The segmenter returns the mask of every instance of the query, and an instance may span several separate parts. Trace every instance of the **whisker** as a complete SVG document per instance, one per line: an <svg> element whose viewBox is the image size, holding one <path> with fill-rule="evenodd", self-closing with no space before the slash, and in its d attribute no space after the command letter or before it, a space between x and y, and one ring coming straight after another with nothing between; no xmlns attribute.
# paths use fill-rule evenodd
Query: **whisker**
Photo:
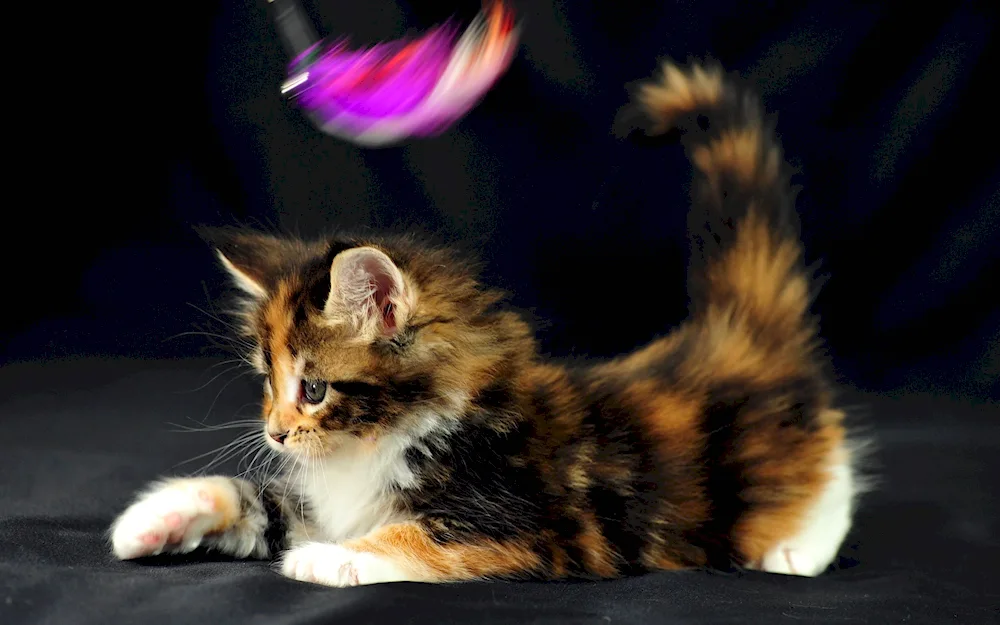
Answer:
<svg viewBox="0 0 1000 625"><path fill-rule="evenodd" d="M243 329L232 323L226 321L217 315L209 312L192 303L188 302L187 304L199 312L200 312L209 318L221 324L228 329L239 334L243 334Z"/></svg>
<svg viewBox="0 0 1000 625"><path fill-rule="evenodd" d="M190 390L176 391L176 394L188 394L200 391L204 389L221 377L227 374L240 369L241 367L237 365L228 368L222 371L200 386Z"/></svg>
<svg viewBox="0 0 1000 625"><path fill-rule="evenodd" d="M178 429L167 431L174 432L180 432L184 433L195 432L211 432L232 429L247 428L259 426L261 423L260 419L248 419L244 420L235 421L214 425L206 425L203 427L192 427L170 422L165 423Z"/></svg>
<svg viewBox="0 0 1000 625"><path fill-rule="evenodd" d="M300 493L307 492L305 480L306 475L305 472L305 467L300 472ZM300 518L305 519L304 504L304 499L300 494L299 498ZM303 523L304 532L306 536L307 540L312 540L308 531L308 523ZM307 461L305 466L312 467L314 460L311 456L307 456Z"/></svg>
<svg viewBox="0 0 1000 625"><path fill-rule="evenodd" d="M247 402L242 405L238 408L233 411L233 416L242 418L248 415L240 414L243 410L249 406L255 406L258 410L257 414L251 415L247 418L255 419L260 422L259 414L260 404L260 400L256 400Z"/></svg>
<svg viewBox="0 0 1000 625"><path fill-rule="evenodd" d="M165 339L164 342L188 336L199 336L209 338L208 343L231 354L242 363L252 366L252 362L248 358L247 354L251 352L256 348L256 344L252 340L243 337L228 335L202 329L195 323L196 330L181 332Z"/></svg>
<svg viewBox="0 0 1000 625"><path fill-rule="evenodd" d="M243 362L252 367L253 363L247 358L247 353L251 352L257 347L253 337L249 335L245 326L226 320L216 309L206 286L205 291L205 298L211 311L205 309L191 302L186 302L186 304L207 318L209 322L205 328L196 325L197 331L181 333L170 338L177 338L190 335L197 335L206 337L216 346L226 350L231 350ZM226 316L237 318L245 316L245 312L237 309L225 312ZM225 333L213 331L212 324L218 324L224 329Z"/></svg>
<svg viewBox="0 0 1000 625"><path fill-rule="evenodd" d="M220 340L230 344L251 348L255 347L254 343L242 338L218 333L199 330L191 330L178 333L165 338L164 342L188 336L200 336Z"/></svg>
<svg viewBox="0 0 1000 625"><path fill-rule="evenodd" d="M221 395L233 382L253 373L253 371L244 371L239 374L230 380L219 390L208 409L204 418L207 419Z"/></svg>
<svg viewBox="0 0 1000 625"><path fill-rule="evenodd" d="M241 358L237 357L232 359L221 361L208 367L209 370L213 369L220 366L227 364L238 364L246 361Z"/></svg>
<svg viewBox="0 0 1000 625"><path fill-rule="evenodd" d="M239 449L240 446L249 443L257 433L250 431L242 434L235 439L219 447L203 453L178 463L171 468L176 468L183 465L205 457L215 453L221 455L233 449Z"/></svg>
<svg viewBox="0 0 1000 625"><path fill-rule="evenodd" d="M279 456L276 452L272 457L271 462L278 457L282 458L280 464L267 481L261 484L257 497L261 497L266 489L278 479L282 477L285 469L290 461L290 459L287 455Z"/></svg>
<svg viewBox="0 0 1000 625"><path fill-rule="evenodd" d="M321 473L324 483L324 488L326 493L330 493L330 489L328 481L327 472L322 470L320 470L320 475Z"/></svg>
<svg viewBox="0 0 1000 625"><path fill-rule="evenodd" d="M268 458L268 455L271 451L262 437L256 451L253 455L244 471L240 473L238 477L242 477L245 475L251 475L255 469L260 469L265 466ZM248 451L247 456L250 455Z"/></svg>
<svg viewBox="0 0 1000 625"><path fill-rule="evenodd" d="M198 472L201 473L205 473L215 466L217 466L235 457L241 453L243 449L251 447L254 443L253 437L242 441L224 454L214 459L207 465Z"/></svg>

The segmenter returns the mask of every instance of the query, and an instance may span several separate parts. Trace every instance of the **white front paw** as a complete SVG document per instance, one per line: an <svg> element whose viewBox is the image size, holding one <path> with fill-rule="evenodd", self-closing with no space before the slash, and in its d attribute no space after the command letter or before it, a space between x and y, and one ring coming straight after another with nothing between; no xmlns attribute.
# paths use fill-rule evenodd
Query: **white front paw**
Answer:
<svg viewBox="0 0 1000 625"><path fill-rule="evenodd" d="M170 483L142 497L123 512L114 523L111 534L112 545L115 556L123 560L156 555L166 551L178 553L187 553L198 547L204 536L222 523L224 516L210 485L193 480L180 480Z"/></svg>
<svg viewBox="0 0 1000 625"><path fill-rule="evenodd" d="M788 545L780 545L763 557L761 569L766 572L779 574L812 577L816 576L822 572L826 567L811 557L807 551Z"/></svg>
<svg viewBox="0 0 1000 625"><path fill-rule="evenodd" d="M281 568L282 575L296 580L337 587L342 587L402 581L415 581L412 576L388 559L373 554L353 551L339 545L324 543L308 543L285 552L282 559Z"/></svg>

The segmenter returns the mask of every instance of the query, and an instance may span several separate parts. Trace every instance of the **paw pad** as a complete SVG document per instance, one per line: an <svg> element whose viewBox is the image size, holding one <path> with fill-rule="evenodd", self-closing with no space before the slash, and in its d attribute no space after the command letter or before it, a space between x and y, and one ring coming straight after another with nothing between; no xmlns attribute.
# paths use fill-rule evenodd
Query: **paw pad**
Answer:
<svg viewBox="0 0 1000 625"><path fill-rule="evenodd" d="M115 554L121 559L127 559L155 555L165 551L177 553L189 552L200 545L206 533L217 527L222 520L218 512L219 502L210 489L182 481L164 487L147 495L130 506L117 520L113 532L112 541Z"/></svg>
<svg viewBox="0 0 1000 625"><path fill-rule="evenodd" d="M349 585L355 586L359 585L359 579L357 569L350 563L346 563L341 566L339 573L340 580L346 580Z"/></svg>

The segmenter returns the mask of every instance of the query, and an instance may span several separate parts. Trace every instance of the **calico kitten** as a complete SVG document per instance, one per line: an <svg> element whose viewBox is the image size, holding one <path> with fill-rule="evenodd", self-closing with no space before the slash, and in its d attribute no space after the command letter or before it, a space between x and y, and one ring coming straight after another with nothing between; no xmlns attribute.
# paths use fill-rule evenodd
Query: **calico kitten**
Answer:
<svg viewBox="0 0 1000 625"><path fill-rule="evenodd" d="M222 263L245 293L244 330L256 346L250 358L265 377L262 432L272 450L289 458L295 479L263 485L226 477L176 478L156 483L127 509L111 527L112 550L121 560L206 547L239 557L276 558L284 576L337 587L395 581L443 582L487 578L608 578L650 570L733 566L814 577L830 565L851 525L857 486L854 458L817 351L817 325L808 312L812 288L798 238L789 168L752 92L715 64L666 65L660 76L640 89L636 102L655 133L679 126L695 170L691 316L675 332L631 354L587 368L571 369L544 361L524 320L497 307L498 297L446 250L424 248L406 239L341 239L311 243L242 231L209 231Z"/></svg>

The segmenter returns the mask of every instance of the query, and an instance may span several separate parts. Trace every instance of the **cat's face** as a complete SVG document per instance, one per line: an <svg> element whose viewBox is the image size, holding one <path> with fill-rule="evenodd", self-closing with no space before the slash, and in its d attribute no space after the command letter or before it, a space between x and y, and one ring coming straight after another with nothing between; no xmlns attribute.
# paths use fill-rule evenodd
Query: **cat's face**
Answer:
<svg viewBox="0 0 1000 625"><path fill-rule="evenodd" d="M355 265L343 279L362 282L340 287L353 289L358 300L325 302L322 308L302 299L311 286L300 273L286 276L255 311L253 326L257 347L251 359L264 375L263 417L271 447L315 457L353 440L372 444L402 425L401 420L420 418L416 409L421 401L435 404L435 378L424 369L432 364L417 344L402 345L409 332L396 324L407 321L415 299L415 287L406 284L400 274L388 278L399 282L384 289L361 263L387 263L384 253L367 247L342 253L344 261Z"/></svg>
<svg viewBox="0 0 1000 625"><path fill-rule="evenodd" d="M376 446L390 437L403 437L460 412L481 381L486 380L504 355L497 347L507 340L501 324L491 323L483 313L495 297L480 290L463 267L449 266L449 259L414 250L398 253L355 241L314 244L241 232L209 231L223 264L245 294L245 308L241 318L247 337L255 346L248 358L264 377L262 418L269 445L275 450L314 458L331 453L346 444Z"/></svg>

